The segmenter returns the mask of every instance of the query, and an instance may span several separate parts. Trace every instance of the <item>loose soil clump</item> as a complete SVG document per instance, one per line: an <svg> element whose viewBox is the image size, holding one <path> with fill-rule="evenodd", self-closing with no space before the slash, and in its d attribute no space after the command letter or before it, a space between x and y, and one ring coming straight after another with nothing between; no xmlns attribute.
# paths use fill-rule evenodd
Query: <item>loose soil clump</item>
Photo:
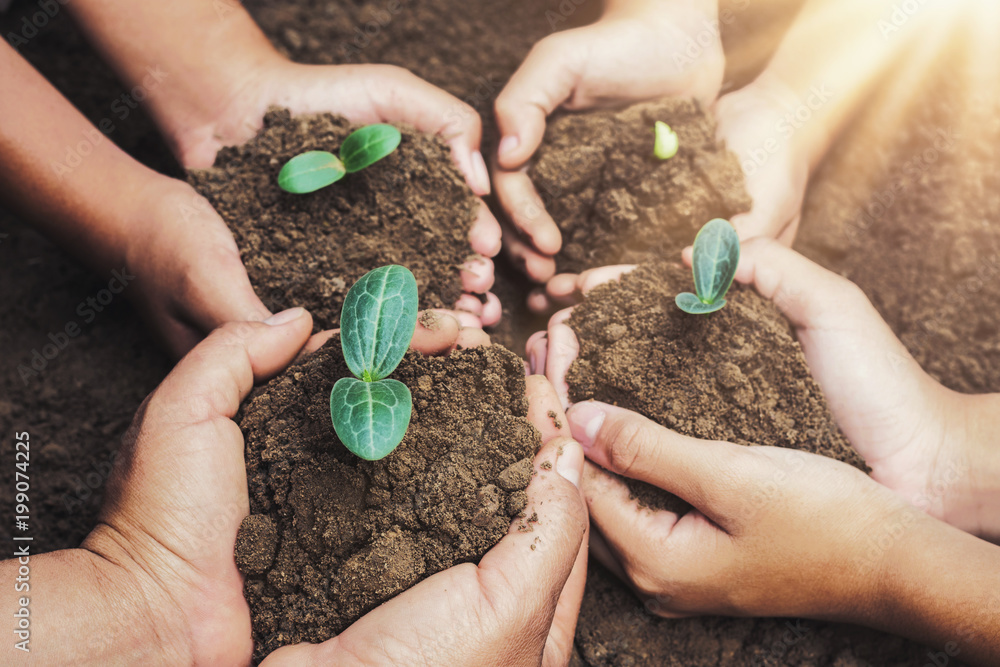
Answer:
<svg viewBox="0 0 1000 667"><path fill-rule="evenodd" d="M542 200L563 234L563 246L556 258L558 272L577 272L606 265L638 263L655 258L675 256L692 241L700 227L713 218L727 218L750 209L752 203L743 186L743 174L737 158L716 140L716 124L696 101L672 98L635 105L624 110L560 114L549 122L542 145L529 172ZM653 155L654 123L659 120L669 124L681 140L678 154L668 160L659 160Z"/></svg>
<svg viewBox="0 0 1000 667"><path fill-rule="evenodd" d="M343 358L338 336L320 350L256 391L246 404L239 423L246 439L246 460L251 512L242 524L236 544L236 563L246 576L245 594L250 606L257 661L283 644L329 640L376 606L435 573L462 562L475 562L501 539L527 505L526 487L533 471L532 460L541 438L528 420L523 364L515 354L496 346L456 351L444 358L427 358L410 351L392 376L411 388L414 409L408 433L398 448L382 461L365 461L351 454L338 440L330 422L329 392L336 379L350 375Z"/></svg>
<svg viewBox="0 0 1000 667"><path fill-rule="evenodd" d="M190 171L189 181L216 209L233 232L253 286L265 305L275 312L294 306L306 307L313 315L317 330L336 328L346 291L367 271L388 264L406 265L416 276L423 308L451 308L462 292L459 266L473 254L467 238L480 204L453 163L447 145L439 138L402 127L403 141L395 152L365 170L348 175L338 183L306 195L289 194L278 187L277 174L289 159L308 150L324 150L336 153L344 139L357 128L341 117L325 114L292 117L287 110L272 110L266 115L262 131L243 146L222 148L212 169Z"/></svg>

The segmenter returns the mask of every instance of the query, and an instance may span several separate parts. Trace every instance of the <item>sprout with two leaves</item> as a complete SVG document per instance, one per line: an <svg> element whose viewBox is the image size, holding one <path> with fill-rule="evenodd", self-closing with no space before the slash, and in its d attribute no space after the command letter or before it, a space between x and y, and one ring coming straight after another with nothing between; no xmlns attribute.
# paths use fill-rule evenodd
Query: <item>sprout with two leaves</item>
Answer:
<svg viewBox="0 0 1000 667"><path fill-rule="evenodd" d="M730 223L723 219L714 219L706 224L698 233L694 242L692 266L696 294L685 292L676 296L675 303L682 310L691 314L708 314L719 310L725 306L726 302L725 296L733 281L740 256L740 244L738 234Z"/></svg>
<svg viewBox="0 0 1000 667"><path fill-rule="evenodd" d="M359 171L391 154L401 143L401 133L397 128L387 124L375 124L363 127L350 134L344 141L340 149L340 156L324 151L309 151L296 156L284 165L278 175L278 185L285 191L295 194L303 194L310 193L337 182L347 174Z"/></svg>
<svg viewBox="0 0 1000 667"><path fill-rule="evenodd" d="M413 273L401 266L389 265L372 270L357 281L348 292L341 313L341 344L346 364L356 377L340 378L334 386L330 398L331 419L338 437L350 451L365 460L379 460L391 453L401 443L409 425L412 409L411 391L403 383L388 377L396 368L407 351L416 327L418 306L418 289Z"/></svg>

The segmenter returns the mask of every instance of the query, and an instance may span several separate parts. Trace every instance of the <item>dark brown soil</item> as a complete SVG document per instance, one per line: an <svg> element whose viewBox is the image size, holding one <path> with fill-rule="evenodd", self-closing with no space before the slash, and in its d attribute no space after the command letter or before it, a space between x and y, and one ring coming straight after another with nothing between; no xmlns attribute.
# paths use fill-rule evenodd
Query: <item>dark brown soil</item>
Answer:
<svg viewBox="0 0 1000 667"><path fill-rule="evenodd" d="M243 523L236 545L236 562L247 577L244 591L250 605L257 659L282 645L304 641L319 642L338 634L370 609L435 573L459 563L475 561L500 540L527 504L526 488L532 471L532 458L541 442L537 430L526 420L525 380L521 358L498 346L457 351L445 358L425 358L411 351L392 376L411 388L414 410L406 437L394 452L379 462L359 460L338 441L330 421L329 392L336 379L350 375L336 336L319 351L257 390L245 405L240 422L245 438L251 513Z"/></svg>
<svg viewBox="0 0 1000 667"><path fill-rule="evenodd" d="M674 305L675 294L692 288L691 270L676 262L664 261L644 264L618 281L593 290L568 321L580 340L580 353L567 375L571 401L598 400L634 410L679 433L703 439L804 450L842 460L867 471L864 461L850 446L835 423L819 387L812 378L802 351L776 307L751 290L737 285L727 294L727 305L716 313L700 316L686 314ZM631 480L626 481L642 505L682 512L689 508L684 502L651 486Z"/></svg>
<svg viewBox="0 0 1000 667"><path fill-rule="evenodd" d="M265 116L263 130L246 145L222 149L211 169L191 171L189 181L209 200L233 231L253 286L266 306L274 312L298 305L312 312L317 330L337 328L345 294L362 275L379 266L396 263L408 267L417 278L422 308L451 308L462 292L459 266L473 254L467 240L479 203L452 162L447 145L439 138L404 128L400 148L383 160L328 187L306 195L286 193L277 186L277 173L290 158L309 150L337 151L345 138L356 128L340 117L327 114L293 117L285 110L272 110Z"/></svg>
<svg viewBox="0 0 1000 667"><path fill-rule="evenodd" d="M549 121L544 140L529 173L550 213L563 233L563 248L556 257L557 271L579 273L585 269L616 264L632 264L660 257L674 257L693 240L700 227L713 218L727 218L750 209L751 202L743 186L743 175L737 158L716 141L715 123L694 100L666 99L635 105L624 110L561 114ZM653 156L654 122L666 121L679 136L681 146L676 156L664 161Z"/></svg>
<svg viewBox="0 0 1000 667"><path fill-rule="evenodd" d="M810 185L797 248L858 282L920 362L947 385L965 391L1000 391L997 309L982 306L1000 300L1000 280L988 275L979 289L976 272L1000 247L1000 187L995 183L1000 171L1000 98L992 86L967 80L970 66L984 62L975 40L964 38L922 78L894 75L901 85L877 88ZM33 448L56 445L31 463L39 499L32 498L37 553L77 546L93 526L103 486L100 473L90 476L114 451L138 404L169 368L130 307L113 307L61 353L36 382L23 383L16 370L51 333L76 317L75 306L103 286L67 256L16 223L0 219L0 285L0 350L1 431L30 430ZM575 1L566 22L549 23L547 15L561 17L563 0L410 0L351 57L342 56L341 44L349 45L390 2L386 0L355 0L334 4L321 0L248 0L245 4L277 47L302 62L382 62L401 65L472 104L484 119L485 155L495 143L491 103L534 42L552 32L591 19L600 8L598 0ZM927 662L926 648L888 635L842 625L808 624L802 639L779 621L661 621L645 611L630 592L600 566L593 565L578 627L574 664L591 667L788 665L806 667L906 667ZM108 137L154 169L181 174L141 107L119 122L109 106L127 91L83 40L63 10L19 51L93 122L114 117L116 130ZM761 3L725 0L736 20L721 26L728 56L726 91L751 79L762 66L800 0ZM504 299L505 317L498 332L510 346L535 330L520 304L527 288L515 269L500 262L495 291ZM9 14L0 17L0 31L6 36L39 10L34 0L16 0ZM975 237L975 271L948 268L947 250ZM953 128L959 137L954 149L933 160L917 160L934 142L934 132ZM904 184L891 207L865 220L861 217L896 181ZM0 538L9 536L13 506L0 501ZM13 438L0 439L0 463L13 464ZM915 66L926 67L930 58L911 58ZM67 492L83 506L62 502ZM867 231L848 237L850 226ZM937 318L943 300L951 305Z"/></svg>

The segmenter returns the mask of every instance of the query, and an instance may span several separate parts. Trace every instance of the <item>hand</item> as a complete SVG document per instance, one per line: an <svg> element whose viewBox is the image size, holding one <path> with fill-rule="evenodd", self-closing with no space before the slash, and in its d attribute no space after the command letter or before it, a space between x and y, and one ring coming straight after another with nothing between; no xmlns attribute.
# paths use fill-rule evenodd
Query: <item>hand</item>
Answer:
<svg viewBox="0 0 1000 667"><path fill-rule="evenodd" d="M831 618L855 617L876 591L881 557L866 562L867 537L908 516L915 522L930 521L859 471L840 462L804 452L771 447L752 447L696 439L672 432L633 412L590 400L574 405L568 414L572 431L588 455L583 486L594 527L590 543L594 555L641 595L652 612L669 617L705 614ZM683 515L638 508L625 484L604 470L655 485L691 503L695 509Z"/></svg>
<svg viewBox="0 0 1000 667"><path fill-rule="evenodd" d="M983 536L1000 536L1000 495L993 491L1000 483L990 475L1000 472L990 434L997 411L997 396L965 396L944 387L924 372L856 285L770 240L758 239L744 244L735 280L752 286L764 297L774 301L793 326L812 373L824 392L836 421L853 446L872 468L872 477L916 507L959 528ZM685 260L690 264L690 250L685 250Z"/></svg>
<svg viewBox="0 0 1000 667"><path fill-rule="evenodd" d="M477 565L463 564L438 573L375 609L336 637L319 645L301 644L276 650L263 664L270 666L312 664L363 665L386 664L446 664L459 666L544 665L554 667L568 664L572 654L575 626L586 576L587 519L578 487L583 463L582 449L570 437L563 414L548 382L540 376L528 377L529 419L541 430L544 444L536 458L535 474L529 487L529 513L538 512L540 519L532 532L518 532L514 527ZM550 416L553 412L561 426L556 429Z"/></svg>
<svg viewBox="0 0 1000 667"><path fill-rule="evenodd" d="M149 618L156 618L159 650L187 663L247 662L251 652L249 613L233 554L236 533L249 508L240 431L232 420L251 386L281 371L301 352L318 347L330 334L309 338L311 318L299 308L282 312L263 323L229 323L212 334L185 357L144 404L126 437L109 484L98 527L88 537L83 547L106 561L122 564L129 593L147 604ZM586 514L578 487L583 459L579 446L567 438L568 426L557 432L547 414L559 408L544 377L529 380L530 418L543 432L546 443L538 457L538 474L529 487L529 501L542 518L531 533L512 532L476 566L467 564L441 573L383 606L328 643L284 652L329 657L338 665L383 651L424 650L427 636L456 640L457 648L442 640L442 649L454 657L460 649L471 651L468 664L477 664L472 655L541 657L543 645L553 664L568 660L585 571ZM458 322L445 316L432 331L419 324L412 345L425 353L441 353L463 343ZM471 643L470 617L483 641ZM546 460L553 464L556 476L539 467ZM511 643L509 633L532 640ZM424 613L433 604L440 613ZM425 611L415 616L413 604ZM528 548L536 540L541 549Z"/></svg>
<svg viewBox="0 0 1000 667"><path fill-rule="evenodd" d="M707 107L717 98L726 65L717 27L717 1L699 0L692 2L663 3L647 0L611 2L602 19L593 25L554 34L537 43L496 100L496 117L502 135L494 178L497 196L512 223L504 229L505 250L524 267L530 278L543 283L555 273L554 255L561 249L561 234L527 175L525 165L541 144L547 116L559 107L578 110L619 105L669 95L696 97Z"/></svg>
<svg viewBox="0 0 1000 667"><path fill-rule="evenodd" d="M255 63L252 74L232 79L241 82L236 89L220 97L216 106L201 110L198 122L170 124L167 120L163 124L180 159L186 167L208 167L213 163L217 152L222 146L242 143L252 138L261 126L266 109L275 105L288 108L293 114L338 113L355 123L395 122L409 124L424 132L441 135L450 145L453 158L474 192L481 196L490 193L489 175L479 148L481 129L479 115L468 105L401 68L385 65L318 66L294 64L275 54L265 58L264 64ZM463 323L469 326L490 326L498 322L502 313L500 302L489 290L494 282L494 267L490 258L499 252L501 244L500 226L483 202L469 235L470 248L479 255L465 264L461 273L464 294L455 305L455 309L464 313ZM170 118L170 112L161 112L158 116ZM485 293L485 304L478 298Z"/></svg>
<svg viewBox="0 0 1000 667"><path fill-rule="evenodd" d="M759 236L776 238L789 247L793 244L801 218L801 212L810 171L810 160L802 137L797 136L802 123L794 118L794 111L803 106L792 93L768 77L762 77L750 85L720 98L715 106L719 137L738 158L744 172L746 188L753 201L752 211L734 216L731 221L743 240Z"/></svg>

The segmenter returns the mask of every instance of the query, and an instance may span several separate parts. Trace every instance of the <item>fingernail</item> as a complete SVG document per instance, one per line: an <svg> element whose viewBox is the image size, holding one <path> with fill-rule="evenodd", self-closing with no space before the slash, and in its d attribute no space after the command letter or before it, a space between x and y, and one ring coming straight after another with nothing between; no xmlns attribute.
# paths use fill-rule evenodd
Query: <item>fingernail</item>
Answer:
<svg viewBox="0 0 1000 667"><path fill-rule="evenodd" d="M519 147L520 141L518 135L510 135L503 138L499 144L498 151L499 156L502 157L514 151Z"/></svg>
<svg viewBox="0 0 1000 667"><path fill-rule="evenodd" d="M591 401L575 404L569 411L567 416L573 436L585 450L590 449L594 443L606 416L605 412L602 407Z"/></svg>
<svg viewBox="0 0 1000 667"><path fill-rule="evenodd" d="M485 195L490 193L491 187L489 175L486 164L481 152L476 151L472 153L471 162L474 177L479 187L481 195Z"/></svg>
<svg viewBox="0 0 1000 667"><path fill-rule="evenodd" d="M264 323L273 326L280 326L291 322L298 319L306 312L302 307L296 307L279 312L264 320Z"/></svg>
<svg viewBox="0 0 1000 667"><path fill-rule="evenodd" d="M578 489L580 485L582 462L576 446L567 442L563 447L563 453L559 456L555 467L556 471L560 476L569 481Z"/></svg>

